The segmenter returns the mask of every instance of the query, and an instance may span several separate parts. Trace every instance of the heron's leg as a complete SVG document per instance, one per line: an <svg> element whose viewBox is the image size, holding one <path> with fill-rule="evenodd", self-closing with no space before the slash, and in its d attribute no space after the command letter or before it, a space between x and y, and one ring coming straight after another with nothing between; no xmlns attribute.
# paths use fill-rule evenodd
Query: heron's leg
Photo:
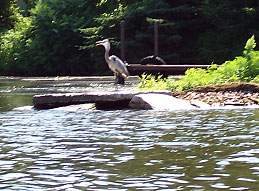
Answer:
<svg viewBox="0 0 259 191"><path fill-rule="evenodd" d="M118 84L119 84L118 74L116 73L114 73L115 79L115 85Z"/></svg>
<svg viewBox="0 0 259 191"><path fill-rule="evenodd" d="M118 83L119 85L118 80L118 76L117 78L118 74L116 73L114 73L115 79L115 81L114 86L115 84L114 88L115 86L115 91L118 91Z"/></svg>
<svg viewBox="0 0 259 191"><path fill-rule="evenodd" d="M115 74L115 84L119 84L124 85L125 83L125 79L120 75L116 73Z"/></svg>

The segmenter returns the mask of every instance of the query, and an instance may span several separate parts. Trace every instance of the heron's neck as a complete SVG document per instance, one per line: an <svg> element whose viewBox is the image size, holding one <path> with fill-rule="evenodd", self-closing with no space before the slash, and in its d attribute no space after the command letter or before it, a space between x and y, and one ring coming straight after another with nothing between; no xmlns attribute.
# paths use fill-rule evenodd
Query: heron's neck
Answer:
<svg viewBox="0 0 259 191"><path fill-rule="evenodd" d="M109 46L105 46L105 60L108 61L109 61L109 57L110 47Z"/></svg>

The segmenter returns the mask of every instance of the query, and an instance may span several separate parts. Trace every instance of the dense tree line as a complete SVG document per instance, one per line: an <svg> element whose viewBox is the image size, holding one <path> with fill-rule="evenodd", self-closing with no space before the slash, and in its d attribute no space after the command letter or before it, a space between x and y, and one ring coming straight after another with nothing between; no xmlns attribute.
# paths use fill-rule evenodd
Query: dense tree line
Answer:
<svg viewBox="0 0 259 191"><path fill-rule="evenodd" d="M110 38L112 42L112 53L119 55L120 39L119 29L121 20L125 20L126 30L126 58L129 63L139 62L141 58L153 54L153 23L156 19L159 23L159 40L160 56L168 63L202 63L206 64L215 63L219 64L240 54L247 39L253 34L257 37L259 36L259 4L258 0L183 0L179 1L163 0L47 0L1 0L0 5L0 75L80 75L103 74L109 71L103 60L103 49L94 47L95 41L105 38Z"/></svg>

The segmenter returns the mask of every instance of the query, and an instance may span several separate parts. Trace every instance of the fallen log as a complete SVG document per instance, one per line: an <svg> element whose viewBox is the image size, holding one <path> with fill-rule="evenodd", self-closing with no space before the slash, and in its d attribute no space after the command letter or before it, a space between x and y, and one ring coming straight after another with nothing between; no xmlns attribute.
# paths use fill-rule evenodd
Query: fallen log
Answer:
<svg viewBox="0 0 259 191"><path fill-rule="evenodd" d="M149 64L147 65L135 64L131 64L127 66L128 72L129 70L130 75L140 75L144 73L156 75L158 74L169 75L182 75L188 70L186 69L195 68L201 68L206 69L210 67L212 65L193 65L189 64L179 65L153 65Z"/></svg>

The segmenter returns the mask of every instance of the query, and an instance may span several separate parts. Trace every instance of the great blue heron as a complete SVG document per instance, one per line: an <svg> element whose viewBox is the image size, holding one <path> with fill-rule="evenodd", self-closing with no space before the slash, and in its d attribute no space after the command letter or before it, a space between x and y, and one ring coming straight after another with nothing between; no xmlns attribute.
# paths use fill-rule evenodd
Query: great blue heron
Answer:
<svg viewBox="0 0 259 191"><path fill-rule="evenodd" d="M109 67L116 77L116 83L119 83L124 84L124 80L126 78L129 76L129 72L128 71L125 63L118 57L114 55L110 56L109 57L110 45L109 39L104 39L104 40L96 42L97 47L98 46L100 45L104 46L105 50L105 59ZM123 79L123 80L118 79L121 78Z"/></svg>

